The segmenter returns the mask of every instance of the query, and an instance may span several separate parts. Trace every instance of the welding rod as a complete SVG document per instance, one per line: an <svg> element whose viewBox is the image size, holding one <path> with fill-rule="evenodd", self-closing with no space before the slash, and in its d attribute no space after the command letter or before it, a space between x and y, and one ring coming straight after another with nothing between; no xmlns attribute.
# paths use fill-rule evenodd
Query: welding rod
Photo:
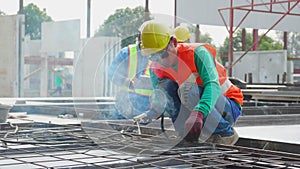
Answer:
<svg viewBox="0 0 300 169"><path fill-rule="evenodd" d="M136 123L138 128L138 134L142 134L141 131L140 125L138 120Z"/></svg>

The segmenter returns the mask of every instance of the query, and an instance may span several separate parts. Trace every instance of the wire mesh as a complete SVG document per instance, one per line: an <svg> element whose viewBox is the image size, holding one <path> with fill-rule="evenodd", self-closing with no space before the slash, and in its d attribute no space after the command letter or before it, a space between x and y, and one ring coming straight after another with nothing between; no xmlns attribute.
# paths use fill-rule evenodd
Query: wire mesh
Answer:
<svg viewBox="0 0 300 169"><path fill-rule="evenodd" d="M33 123L28 126L19 126L16 133L16 124L4 127L7 129L0 131L2 145L0 148L0 168L60 168L255 168L259 169L264 168L300 168L300 155L288 153L263 150L237 146L233 146L217 145L205 143L190 143L182 142L171 149L167 150L156 150L156 155L148 156L138 156L126 153L122 153L114 150L117 148L125 148L132 149L136 151L151 151L151 144L138 144L141 139L147 139L147 137L142 138L138 135L132 135L113 138L117 135L111 131L94 130L100 134L106 134L107 138L95 144L94 139L89 138L88 134L83 131L80 125L57 125L37 123Z"/></svg>

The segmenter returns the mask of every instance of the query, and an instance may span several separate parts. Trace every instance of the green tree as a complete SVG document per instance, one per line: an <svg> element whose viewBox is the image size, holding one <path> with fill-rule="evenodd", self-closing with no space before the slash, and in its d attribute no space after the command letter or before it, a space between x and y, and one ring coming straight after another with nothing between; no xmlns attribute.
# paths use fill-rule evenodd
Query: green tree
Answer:
<svg viewBox="0 0 300 169"><path fill-rule="evenodd" d="M212 40L213 40L208 33L203 34L202 35L200 31L200 43L205 43L212 44Z"/></svg>
<svg viewBox="0 0 300 169"><path fill-rule="evenodd" d="M300 33L298 32L288 32L287 37L287 48L288 56L295 58L300 57ZM283 33L278 31L277 33L276 31L276 33L279 38L279 39L283 39Z"/></svg>
<svg viewBox="0 0 300 169"><path fill-rule="evenodd" d="M30 36L32 40L41 39L41 24L42 22L46 22L53 21L51 17L47 15L45 10L41 11L35 4L31 3L24 7L25 21L25 35L30 35Z"/></svg>
<svg viewBox="0 0 300 169"><path fill-rule="evenodd" d="M213 39L211 38L210 34L206 33L205 34L201 34L201 31L200 33L200 43L206 43L211 45L216 48L216 46L212 43ZM219 61L222 65L222 61L220 57L217 57L218 63Z"/></svg>
<svg viewBox="0 0 300 169"><path fill-rule="evenodd" d="M282 50L283 48L283 46L281 42L275 40L268 36L265 36L259 43L259 47L258 45L259 50Z"/></svg>
<svg viewBox="0 0 300 169"><path fill-rule="evenodd" d="M236 33L235 35L234 33L233 40L233 51L241 51L242 49L242 30L238 30ZM217 52L221 55L228 55L229 41L229 37L226 37L222 46L220 46L218 51L220 52ZM252 35L250 33L246 33L246 49L248 49L252 44Z"/></svg>
<svg viewBox="0 0 300 169"><path fill-rule="evenodd" d="M283 49L283 45L278 41L277 41L266 35L264 38L262 38L258 45L258 50L281 50ZM242 30L240 29L234 34L233 39L233 51L242 51ZM225 39L223 45L218 48L218 52L219 56L223 56L228 55L229 43L229 37L225 37L227 38ZM252 34L250 33L246 33L246 47L245 45L246 50L250 48L252 45ZM222 62L227 61L227 58L221 57L224 58ZM260 38L262 35L259 36L259 37Z"/></svg>
<svg viewBox="0 0 300 169"><path fill-rule="evenodd" d="M213 40L210 35L210 34L207 33L203 34L200 32L199 39L200 39L200 43L205 43L212 44L212 40ZM196 33L196 29L198 29L194 26L190 25L188 27L191 33L197 34Z"/></svg>
<svg viewBox="0 0 300 169"><path fill-rule="evenodd" d="M133 9L132 9L128 7L124 9L117 9L114 14L110 15L98 29L95 33L94 35L95 37L100 36L114 36L119 37L122 39L121 46L123 47L128 45L129 44L135 43L136 37L137 37L138 29L140 26L144 21L144 14L145 10L143 6L139 6Z"/></svg>

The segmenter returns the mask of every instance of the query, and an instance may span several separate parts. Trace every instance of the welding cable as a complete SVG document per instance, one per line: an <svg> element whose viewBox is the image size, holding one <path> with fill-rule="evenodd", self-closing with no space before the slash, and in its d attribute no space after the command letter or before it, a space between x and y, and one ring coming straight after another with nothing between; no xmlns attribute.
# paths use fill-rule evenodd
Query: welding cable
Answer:
<svg viewBox="0 0 300 169"><path fill-rule="evenodd" d="M19 128L16 124L15 126L10 122L8 122L8 123L11 128L15 128L16 129L12 132L7 132L1 140L1 141L3 145L3 147L7 148L7 144L4 140L6 139L9 134L14 134L18 133L19 129Z"/></svg>
<svg viewBox="0 0 300 169"><path fill-rule="evenodd" d="M16 124L15 126L10 122L8 122L8 123L11 128L15 128L16 129L12 132L7 132L4 136L3 138L5 139L5 137L6 139L9 134L14 134L18 133L19 129L19 128Z"/></svg>
<svg viewBox="0 0 300 169"><path fill-rule="evenodd" d="M165 111L164 111L159 118L161 118L161 130L164 134L165 131L164 126L164 115Z"/></svg>

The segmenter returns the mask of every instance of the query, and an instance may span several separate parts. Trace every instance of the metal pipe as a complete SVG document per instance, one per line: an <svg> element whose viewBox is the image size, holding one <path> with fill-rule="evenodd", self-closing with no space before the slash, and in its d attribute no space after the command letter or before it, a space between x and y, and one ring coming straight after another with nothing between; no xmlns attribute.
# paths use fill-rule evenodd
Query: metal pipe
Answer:
<svg viewBox="0 0 300 169"><path fill-rule="evenodd" d="M245 51L246 49L246 30L244 27L242 30L242 51Z"/></svg>
<svg viewBox="0 0 300 169"><path fill-rule="evenodd" d="M255 45L252 46L252 50L255 51L259 50L258 49L258 43L261 41L257 39L259 39L258 36L258 29L253 29L253 44Z"/></svg>
<svg viewBox="0 0 300 169"><path fill-rule="evenodd" d="M24 14L23 7L23 0L19 0L19 9L18 14Z"/></svg>
<svg viewBox="0 0 300 169"><path fill-rule="evenodd" d="M91 7L91 0L87 0L87 38L91 37L90 36L90 21Z"/></svg>
<svg viewBox="0 0 300 169"><path fill-rule="evenodd" d="M200 33L199 24L197 24L196 27L196 31L195 36L196 34L195 41L197 43L201 42L200 41Z"/></svg>
<svg viewBox="0 0 300 169"><path fill-rule="evenodd" d="M17 88L18 97L21 97L22 95L22 43L23 39L22 34L23 30L22 32L23 18L22 20L19 16L18 19L18 50L18 81L17 85L18 89ZM23 15L24 14L23 5L23 0L19 0L19 9L18 13L19 15Z"/></svg>
<svg viewBox="0 0 300 169"><path fill-rule="evenodd" d="M177 25L177 0L174 0L174 29Z"/></svg>
<svg viewBox="0 0 300 169"><path fill-rule="evenodd" d="M286 50L287 50L287 32L284 32L283 37L284 46L283 49Z"/></svg>
<svg viewBox="0 0 300 169"><path fill-rule="evenodd" d="M150 16L149 11L149 0L145 0L145 8L144 21L146 21L150 20L150 17L149 14Z"/></svg>
<svg viewBox="0 0 300 169"><path fill-rule="evenodd" d="M229 37L229 43L228 58L228 67L229 77L233 76L232 75L232 69L233 53L233 21L234 17L233 4L233 0L231 0L230 3L230 22Z"/></svg>

